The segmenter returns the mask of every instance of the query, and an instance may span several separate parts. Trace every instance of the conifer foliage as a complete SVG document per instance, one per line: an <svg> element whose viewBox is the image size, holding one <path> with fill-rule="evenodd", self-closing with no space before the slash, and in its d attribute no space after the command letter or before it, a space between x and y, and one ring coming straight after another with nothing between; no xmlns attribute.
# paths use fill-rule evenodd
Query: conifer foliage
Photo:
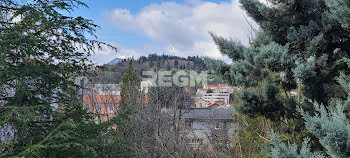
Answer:
<svg viewBox="0 0 350 158"><path fill-rule="evenodd" d="M135 110L134 108L135 108L142 104L142 97L140 90L139 91L140 81L139 76L136 74L134 69L133 68L132 64L132 60L131 60L127 69L123 76L122 80L123 86L122 84L121 97L120 110L125 110L131 108Z"/></svg>
<svg viewBox="0 0 350 158"><path fill-rule="evenodd" d="M100 48L103 43L93 39L89 39L87 35L93 36L97 26L91 21L82 17L73 17L71 13L76 8L87 5L77 0L32 0L28 1L18 0L0 0L0 85L1 89L0 104L0 128L9 127L13 136L1 142L0 149L0 157L98 157L102 156L109 157L115 157L122 156L124 151L123 145L124 141L112 132L110 126L119 124L127 115L121 115L110 122L97 125L82 107L76 92L79 87L75 84L76 78L85 75L86 70L90 67L88 57L96 48Z"/></svg>
<svg viewBox="0 0 350 158"><path fill-rule="evenodd" d="M350 49L350 34L349 30L350 22L348 16L350 12L350 3L346 0L267 0L265 4L257 0L240 0L242 7L251 18L260 26L260 31L256 32L256 37L246 46L237 41L211 34L221 53L231 58L233 62L226 71L222 72L231 83L244 89L239 95L241 102L236 108L240 113L252 116L263 116L273 121L278 122L285 119L306 120L305 126L295 124L298 129L306 129L318 138L311 141L318 141L326 151L325 156L336 157L349 157L348 151L349 133L348 120L343 112L343 105L345 110L349 110L349 82L346 78L350 73L349 65ZM272 139L275 146L272 151L272 157L322 157L322 155L310 153L310 146L305 142L298 155L297 145L285 145L276 139ZM298 88L301 90L300 98L291 94ZM315 101L323 106L312 106L308 100ZM301 112L297 107L303 108L307 112Z"/></svg>

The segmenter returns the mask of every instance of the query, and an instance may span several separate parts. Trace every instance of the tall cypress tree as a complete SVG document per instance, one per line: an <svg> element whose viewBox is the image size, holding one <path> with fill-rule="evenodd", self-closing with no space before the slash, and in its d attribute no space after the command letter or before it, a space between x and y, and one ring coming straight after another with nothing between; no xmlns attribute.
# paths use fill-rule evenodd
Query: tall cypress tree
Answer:
<svg viewBox="0 0 350 158"><path fill-rule="evenodd" d="M175 59L174 64L174 68L178 68L179 63L178 60Z"/></svg>
<svg viewBox="0 0 350 158"><path fill-rule="evenodd" d="M142 104L141 96L140 88L140 82L139 77L135 72L132 65L132 61L130 61L127 69L123 76L122 80L123 86L122 84L121 97L120 109L121 111L129 108L134 108Z"/></svg>

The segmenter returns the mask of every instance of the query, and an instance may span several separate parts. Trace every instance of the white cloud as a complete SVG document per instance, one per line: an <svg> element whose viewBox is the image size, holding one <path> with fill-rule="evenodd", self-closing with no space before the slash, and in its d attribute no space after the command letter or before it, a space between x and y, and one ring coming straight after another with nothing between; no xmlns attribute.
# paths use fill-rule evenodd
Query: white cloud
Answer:
<svg viewBox="0 0 350 158"><path fill-rule="evenodd" d="M117 47L118 50L117 51L107 46L102 45L102 50L96 50L94 54L90 57L90 60L94 61L94 63L101 64L105 64L109 62L118 57L119 58L123 58L123 59L131 57L138 58L141 54L137 50L123 47L119 44L115 43L109 43L112 45L116 47Z"/></svg>
<svg viewBox="0 0 350 158"><path fill-rule="evenodd" d="M165 2L158 4L152 4L143 8L139 13L133 14L128 10L118 8L113 11L109 12L108 16L116 26L127 31L141 31L149 37L153 39L167 43L169 45L165 49L172 54L182 56L197 55L201 56L204 55L219 58L221 56L210 36L207 32L212 31L217 34L227 37L231 37L239 39L242 43L247 44L250 27L244 16L244 12L236 0L229 3L225 2L217 3L208 2L200 0L188 0L187 3L181 4L174 2ZM256 23L252 24L257 27Z"/></svg>
<svg viewBox="0 0 350 158"><path fill-rule="evenodd" d="M112 14L114 15L118 15L118 18L119 20L113 22L117 25L121 27L126 30L132 29L136 29L137 24L130 12L129 10L125 9L118 9L114 10Z"/></svg>

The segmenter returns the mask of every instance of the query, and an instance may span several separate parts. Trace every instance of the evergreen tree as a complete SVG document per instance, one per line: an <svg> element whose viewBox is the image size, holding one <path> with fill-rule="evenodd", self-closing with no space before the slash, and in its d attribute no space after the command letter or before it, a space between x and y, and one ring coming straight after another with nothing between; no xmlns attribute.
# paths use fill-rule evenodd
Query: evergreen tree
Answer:
<svg viewBox="0 0 350 158"><path fill-rule="evenodd" d="M278 138L277 138L275 134L271 134L271 141L273 145L274 143L274 148L272 148L271 153L271 157L274 158L325 158L325 157L322 153L318 152L313 153L309 144L309 139L305 139L300 150L298 150L298 148L297 144L290 144L286 145Z"/></svg>
<svg viewBox="0 0 350 158"><path fill-rule="evenodd" d="M330 157L338 158L343 157L350 157L350 146L348 142L350 141L350 123L347 116L344 112L344 104L348 104L349 99L344 101L340 100L335 100L331 103L335 105L334 107L329 107L328 110L322 105L317 104L319 103L314 103L316 114L312 115L302 109L298 110L304 118L306 127L312 134L318 138L320 143ZM293 153L293 156L288 157L307 157L311 155L309 142L308 139L310 138L305 138L304 143L299 153L298 152L296 144L291 144L285 145L273 132L272 137L272 157L283 157L284 155L280 154L286 152ZM349 98L350 94L350 75L346 76L343 72L336 79L341 86L346 92ZM317 157L325 157L317 152L313 155L317 155ZM305 151L305 145L308 148ZM348 62L349 66L350 69L350 62Z"/></svg>
<svg viewBox="0 0 350 158"><path fill-rule="evenodd" d="M174 68L178 68L179 62L178 64L178 60L175 60L174 63Z"/></svg>
<svg viewBox="0 0 350 158"><path fill-rule="evenodd" d="M238 41L221 37L211 34L222 54L227 55L234 62L221 72L232 85L239 86L245 88L240 93L241 104L236 107L239 112L251 116L263 116L276 122L287 119L293 119L294 125L289 131L298 132L294 129L304 129L303 124L297 124L298 120L302 119L297 109L298 105L310 113L320 113L323 117L324 113L313 106L306 100L310 99L322 104L326 107L332 105L330 101L347 99L347 89L339 84L336 79L342 71L345 76L350 74L349 64L350 48L349 20L346 15L350 15L350 3L345 0L333 1L317 0L280 1L268 0L266 4L256 0L240 0L242 6L247 12L259 25L261 29L256 35L249 46L245 46ZM348 121L338 112L330 118L304 115L306 122L306 127L317 139L311 142L319 140L321 145L327 150L327 154L332 157L348 157L346 145L341 140L348 141L346 126L339 130L343 131L328 131L324 128L315 129L310 127L318 127L327 126L334 129L336 121ZM302 90L302 98L291 95L291 91L298 87L297 81L300 81ZM345 109L349 111L349 104L344 102ZM305 151L303 157L309 153ZM285 157L280 155L274 157ZM295 149L291 146L290 150Z"/></svg>
<svg viewBox="0 0 350 158"><path fill-rule="evenodd" d="M140 147L140 143L144 141L144 135L149 134L144 131L137 129L140 126L137 126L139 122L139 118L142 111L145 107L147 101L143 94L140 90L140 81L139 77L136 73L132 65L132 61L130 61L127 69L123 76L122 83L123 83L121 93L121 101L119 105L118 114L122 113L126 113L125 116L131 119L124 121L123 128L117 129L118 134L122 136L121 140L126 140L124 141L128 143L126 147L127 151L129 151L128 156L132 157L133 155L137 155L142 153L130 153L133 151L138 151Z"/></svg>
<svg viewBox="0 0 350 158"><path fill-rule="evenodd" d="M139 89L140 83L139 77L135 72L132 65L132 61L130 61L127 69L123 76L122 80L123 86L122 84L121 95L120 110L122 111L126 109L129 109L129 107L134 108L138 106L142 100L140 100L141 94Z"/></svg>
<svg viewBox="0 0 350 158"><path fill-rule="evenodd" d="M269 1L273 7L270 7L256 0L242 0L241 2L243 7L254 20L259 24L262 29L249 47L245 47L239 42L222 38L212 34L214 40L223 54L228 56L233 59L233 63L229 70L231 84L248 88L251 87L264 87L266 83L271 84L277 88L283 90L286 95L282 96L283 100L283 104L279 104L282 111L286 111L286 114L293 114L296 108L288 104L291 98L288 92L296 88L296 79L300 79L304 87L303 92L305 97L327 105L330 98L337 96L331 89L339 86L335 81L335 77L338 76L340 71L349 71L343 61L349 57L348 46L349 40L335 40L341 37L347 38L349 34L339 19L330 12L327 11L331 8L325 6L334 5L321 0L290 2ZM246 106L247 110L255 111L252 106ZM248 92L242 96L253 95L253 92ZM275 95L281 91L268 91ZM249 100L245 100L249 105L253 105ZM271 80L273 82L265 82L267 80ZM260 102L258 106L264 106ZM263 96L259 97L260 101Z"/></svg>
<svg viewBox="0 0 350 158"><path fill-rule="evenodd" d="M152 60L149 60L149 66L152 67L154 66L152 65L154 65Z"/></svg>
<svg viewBox="0 0 350 158"><path fill-rule="evenodd" d="M315 102L316 115L312 116L300 109L300 111L304 118L306 127L312 134L318 138L320 143L325 150L327 154L331 157L337 158L350 157L350 146L348 142L350 141L350 123L344 112L343 105L339 102L337 102L334 108L326 109L323 105L319 105ZM311 155L315 155L311 157L325 157L319 153L320 151L314 153L310 152L309 138L305 138L304 144L303 145L299 152L298 152L296 144L290 144L286 145L278 138L272 133L272 141L273 147L271 152L273 157L279 158L280 157L310 157Z"/></svg>
<svg viewBox="0 0 350 158"><path fill-rule="evenodd" d="M205 65L209 70L210 71L216 74L221 75L222 75L221 72L221 71L226 64L224 64L226 63L220 60L213 59L209 57L203 57L203 59L202 59L205 64Z"/></svg>
<svg viewBox="0 0 350 158"><path fill-rule="evenodd" d="M76 8L87 5L77 0L58 1L54 0L36 1L8 0L0 0L0 87L4 89L5 95L0 96L0 100L4 102L0 107L0 128L11 126L14 137L1 142L0 149L0 157L62 157L66 156L75 157L111 157L122 156L124 152L124 141L118 136L109 132L112 124L121 126L122 115L112 122L96 125L86 111L82 109L82 105L76 94L78 87L75 83L76 77L87 75L86 70L90 68L88 57L93 51L103 43L87 38L89 34L93 36L97 26L89 20L82 17L73 17L62 14L62 10L72 12Z"/></svg>

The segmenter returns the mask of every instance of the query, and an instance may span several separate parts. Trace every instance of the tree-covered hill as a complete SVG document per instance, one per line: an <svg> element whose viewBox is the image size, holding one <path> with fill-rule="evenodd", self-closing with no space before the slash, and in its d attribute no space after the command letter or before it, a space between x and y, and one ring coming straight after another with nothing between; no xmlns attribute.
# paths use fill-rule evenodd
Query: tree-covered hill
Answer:
<svg viewBox="0 0 350 158"><path fill-rule="evenodd" d="M132 61L133 66L135 70L135 72L141 76L142 71L157 71L164 70L162 71L179 70L193 70L197 72L208 71L214 73L216 73L219 65L224 65L223 61L213 59L206 57L204 58L196 56L190 56L186 58L176 56L168 55L164 55L151 54L148 56L141 56L140 58L136 59L131 58L127 59L115 64L107 64L99 66L101 69L93 73L90 77L90 81L97 83L116 83L120 82L122 76L126 70L130 61Z"/></svg>

